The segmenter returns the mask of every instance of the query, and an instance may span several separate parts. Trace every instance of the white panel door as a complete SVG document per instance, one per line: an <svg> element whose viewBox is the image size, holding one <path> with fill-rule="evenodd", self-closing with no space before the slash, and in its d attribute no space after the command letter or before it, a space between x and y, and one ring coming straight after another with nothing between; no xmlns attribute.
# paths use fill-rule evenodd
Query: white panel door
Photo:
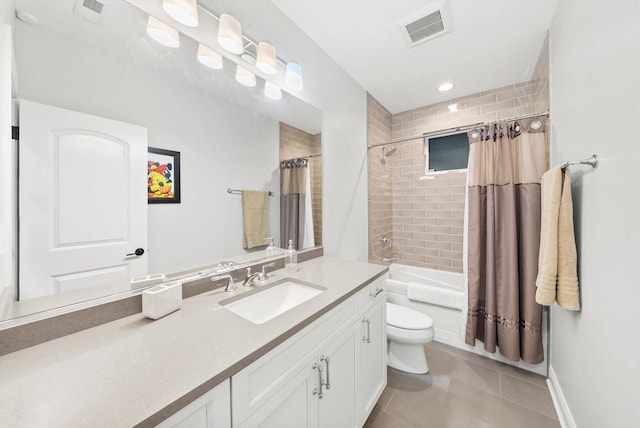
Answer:
<svg viewBox="0 0 640 428"><path fill-rule="evenodd" d="M23 100L20 104L19 180L20 186L19 219L20 223L19 293L21 300L82 288L95 287L147 273L147 199L146 188L147 128ZM132 255L139 247L145 251L143 255Z"/></svg>

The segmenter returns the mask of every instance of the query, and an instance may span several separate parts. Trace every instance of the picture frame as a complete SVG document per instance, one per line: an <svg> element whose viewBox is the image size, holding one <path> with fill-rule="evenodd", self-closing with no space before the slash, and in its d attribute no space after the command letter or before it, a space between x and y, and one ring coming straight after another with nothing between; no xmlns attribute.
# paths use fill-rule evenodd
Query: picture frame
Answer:
<svg viewBox="0 0 640 428"><path fill-rule="evenodd" d="M180 176L180 152L152 147L148 147L147 177L148 199L148 204L157 204L180 203L180 189L181 185Z"/></svg>

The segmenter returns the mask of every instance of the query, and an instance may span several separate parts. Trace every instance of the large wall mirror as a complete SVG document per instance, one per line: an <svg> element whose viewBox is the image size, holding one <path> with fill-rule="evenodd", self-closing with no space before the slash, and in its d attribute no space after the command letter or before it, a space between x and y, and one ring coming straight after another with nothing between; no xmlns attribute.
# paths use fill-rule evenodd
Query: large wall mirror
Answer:
<svg viewBox="0 0 640 428"><path fill-rule="evenodd" d="M227 189L273 192L268 198L269 232L278 248L286 246L280 235L281 209L280 162L286 158L320 155L321 112L284 91L281 99L276 101L265 98L262 78L253 89L239 85L235 80L236 63L225 58L223 70L208 69L197 61L198 42L180 33L180 47L172 49L158 44L146 34L148 14L124 0L107 0L97 23L83 16L83 0L14 0L18 13L15 26L15 72L14 79L20 123L20 259L35 266L30 272L63 263L56 258L40 262L38 251L23 252L33 244L50 247L77 247L71 269L31 292L27 283L20 282L17 309L4 312L10 317L128 290L131 276L185 271L216 265L222 261L244 263L266 257L265 246L244 248L242 196ZM60 125L58 133L29 129L42 127L59 115L80 114L80 123L98 118L143 130L146 146L180 153L180 203L147 204L147 147L143 151L145 171L128 171L112 164L111 160L130 150L117 136L111 139L113 151L102 144L103 131L92 131L82 140L73 135L85 125ZM123 268L117 263L103 268L109 281L100 280L80 264L81 260L100 256L97 246L115 247L117 241L124 245L122 259L144 260L143 269ZM320 202L321 170L319 157L309 161L316 230L313 238L305 241L306 246L321 245ZM25 174L22 163L34 151L30 162L53 165L46 174ZM24 214L36 218L28 220L55 225L44 232L23 222ZM37 139L39 135L47 138L43 149L24 148L29 137ZM141 206L128 199L138 184L145 199ZM111 214L110 208L131 204L133 214ZM299 140L308 141L309 150L300 152ZM73 202L69 202L71 191L85 195ZM132 215L144 218L144 223L130 223ZM82 244L81 235L93 235L97 236ZM116 225L123 225L127 232L118 234ZM142 256L134 255L137 248L145 249ZM82 144L80 152L69 149ZM107 231L104 239L96 231ZM131 238L139 230L141 238Z"/></svg>

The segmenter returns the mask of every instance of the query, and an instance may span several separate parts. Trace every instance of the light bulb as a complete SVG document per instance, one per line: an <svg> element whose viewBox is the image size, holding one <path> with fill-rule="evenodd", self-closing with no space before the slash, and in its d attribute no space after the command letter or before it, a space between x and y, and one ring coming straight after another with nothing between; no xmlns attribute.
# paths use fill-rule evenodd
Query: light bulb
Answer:
<svg viewBox="0 0 640 428"><path fill-rule="evenodd" d="M177 21L184 25L191 27L196 27L198 23L197 3L196 0L163 0L163 8L167 14Z"/></svg>
<svg viewBox="0 0 640 428"><path fill-rule="evenodd" d="M147 26L147 34L155 41L165 46L174 48L179 47L180 43L178 31L154 17L149 15Z"/></svg>
<svg viewBox="0 0 640 428"><path fill-rule="evenodd" d="M274 47L270 43L266 42L260 42L258 46L257 53L256 67L261 71L267 74L272 75L276 74L277 72L276 52Z"/></svg>
<svg viewBox="0 0 640 428"><path fill-rule="evenodd" d="M219 19L219 23L217 41L223 48L232 53L237 54L241 54L244 50L241 28L239 21L232 16L227 14L222 14Z"/></svg>
<svg viewBox="0 0 640 428"><path fill-rule="evenodd" d="M238 83L248 87L252 87L256 85L256 77L254 73L248 70L240 65L237 65L236 74L235 76Z"/></svg>
<svg viewBox="0 0 640 428"><path fill-rule="evenodd" d="M290 61L287 65L285 77L285 82L288 87L295 90L301 90L303 87L302 75L301 68L298 64Z"/></svg>
<svg viewBox="0 0 640 428"><path fill-rule="evenodd" d="M198 61L207 67L218 70L223 68L223 60L221 55L217 52L205 45L199 44L197 55Z"/></svg>
<svg viewBox="0 0 640 428"><path fill-rule="evenodd" d="M265 86L264 93L267 98L274 100L280 100L282 97L282 93L281 88L269 81L265 81Z"/></svg>

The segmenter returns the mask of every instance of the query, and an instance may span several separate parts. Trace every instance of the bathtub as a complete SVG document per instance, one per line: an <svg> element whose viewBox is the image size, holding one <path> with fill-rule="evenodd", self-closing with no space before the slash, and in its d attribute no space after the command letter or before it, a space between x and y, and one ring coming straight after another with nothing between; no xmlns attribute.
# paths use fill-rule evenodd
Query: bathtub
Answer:
<svg viewBox="0 0 640 428"><path fill-rule="evenodd" d="M389 266L389 271L386 277L387 298L389 302L416 309L432 318L435 332L435 340L452 346L461 347L464 343L464 336L466 305L465 278L464 274L410 266L394 263ZM419 294L416 298L416 289Z"/></svg>
<svg viewBox="0 0 640 428"><path fill-rule="evenodd" d="M466 291L466 282L464 274L416 267L394 263L389 266L389 271L386 277L387 298L389 302L417 310L427 315L433 320L435 335L434 340L455 347L498 361L546 376L547 374L546 361L536 365L530 365L522 361L514 362L502 357L498 352L494 354L485 351L481 342L476 340L476 346L470 346L465 343L467 302ZM545 308L543 318L542 334L544 352L547 356L548 328L547 311ZM409 293L410 284L412 288L419 287L421 300L426 300L426 302L409 299ZM433 299L428 298L433 294Z"/></svg>

